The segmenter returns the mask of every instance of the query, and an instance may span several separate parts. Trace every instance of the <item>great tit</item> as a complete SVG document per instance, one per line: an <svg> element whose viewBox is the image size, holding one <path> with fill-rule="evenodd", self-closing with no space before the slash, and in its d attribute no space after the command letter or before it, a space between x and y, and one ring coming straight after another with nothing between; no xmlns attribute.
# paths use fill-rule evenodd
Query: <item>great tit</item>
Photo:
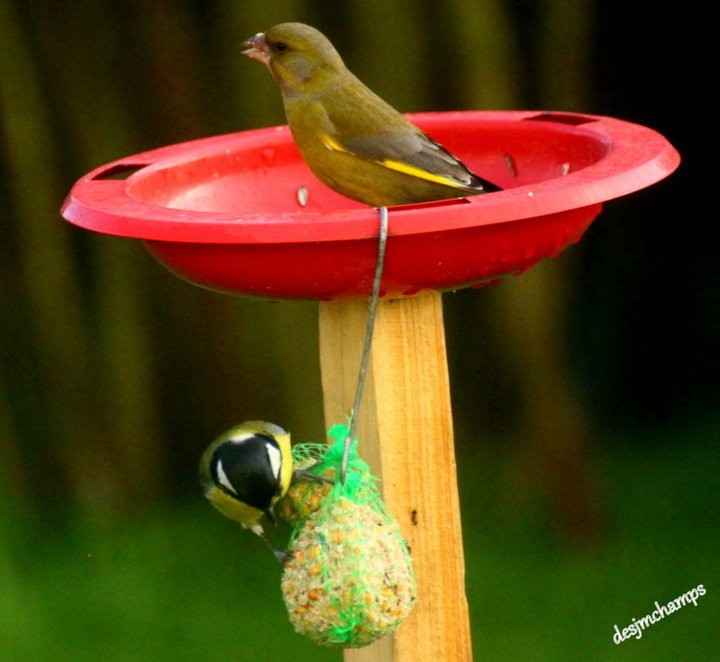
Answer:
<svg viewBox="0 0 720 662"><path fill-rule="evenodd" d="M281 562L285 561L286 553L273 548L266 536L260 521L264 514L274 523L273 506L286 494L293 475L293 467L290 434L278 425L261 421L248 421L232 428L213 441L203 454L200 463L200 479L205 497L224 515L236 521L262 538Z"/></svg>

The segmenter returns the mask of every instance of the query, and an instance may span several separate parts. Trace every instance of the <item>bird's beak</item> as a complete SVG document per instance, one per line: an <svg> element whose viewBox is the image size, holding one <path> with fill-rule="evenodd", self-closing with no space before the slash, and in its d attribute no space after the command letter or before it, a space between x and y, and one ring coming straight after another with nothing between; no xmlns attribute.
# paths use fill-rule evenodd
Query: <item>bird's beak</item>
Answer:
<svg viewBox="0 0 720 662"><path fill-rule="evenodd" d="M243 49L242 54L258 61L268 66L270 61L270 51L264 33L259 33L240 44Z"/></svg>

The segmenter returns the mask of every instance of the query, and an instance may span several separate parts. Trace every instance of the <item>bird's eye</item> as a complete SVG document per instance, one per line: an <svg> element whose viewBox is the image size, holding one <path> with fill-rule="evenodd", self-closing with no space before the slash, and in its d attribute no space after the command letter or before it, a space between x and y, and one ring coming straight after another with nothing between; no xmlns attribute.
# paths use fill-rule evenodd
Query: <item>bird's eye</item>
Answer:
<svg viewBox="0 0 720 662"><path fill-rule="evenodd" d="M287 44L286 44L282 42L275 42L272 47L274 51L281 52L287 50Z"/></svg>

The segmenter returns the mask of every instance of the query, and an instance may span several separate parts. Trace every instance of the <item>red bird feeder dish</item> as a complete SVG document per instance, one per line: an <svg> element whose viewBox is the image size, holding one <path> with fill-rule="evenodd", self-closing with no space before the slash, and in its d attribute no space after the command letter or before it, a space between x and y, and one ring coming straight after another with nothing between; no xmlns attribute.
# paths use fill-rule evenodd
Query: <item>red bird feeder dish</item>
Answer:
<svg viewBox="0 0 720 662"><path fill-rule="evenodd" d="M76 183L61 210L69 222L98 232L141 239L156 258L174 272L200 286L260 297L327 300L369 293L376 259L378 212L333 192L316 179L302 160L287 127L283 126L207 138L148 151L97 168ZM679 156L666 139L648 128L612 118L566 113L510 112L451 112L412 115L410 119L464 161L471 170L503 187L503 191L478 196L389 208L389 239L381 291L387 295L409 295L426 288L447 290L479 285L529 268L543 258L559 254L569 243L576 243L607 201L656 183L678 167Z"/></svg>
<svg viewBox="0 0 720 662"><path fill-rule="evenodd" d="M525 270L579 240L606 201L656 183L677 167L679 155L663 137L647 128L615 119L575 114L524 112L456 112L416 115L411 119L465 162L477 174L503 187L503 191L478 196L391 208L382 290L393 298L420 292L418 296L378 301L371 361L373 393L357 423L365 454L377 463L374 473L382 480L384 501L397 518L413 557L418 603L391 643L372 650L372 660L472 660L448 375L440 291L478 285ZM344 198L318 182L304 163L286 126L203 139L150 151L97 168L75 184L62 210L66 220L99 232L141 239L161 263L196 284L224 291L273 298L319 299L320 358L326 421L337 422L347 416L366 332L366 302L355 296L369 294L377 260L379 220L377 211Z"/></svg>

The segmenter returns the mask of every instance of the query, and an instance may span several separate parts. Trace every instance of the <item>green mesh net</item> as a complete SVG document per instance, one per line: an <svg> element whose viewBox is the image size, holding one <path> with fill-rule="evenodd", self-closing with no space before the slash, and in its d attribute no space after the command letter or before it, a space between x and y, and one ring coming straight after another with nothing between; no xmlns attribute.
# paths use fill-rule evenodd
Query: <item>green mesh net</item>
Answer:
<svg viewBox="0 0 720 662"><path fill-rule="evenodd" d="M323 645L343 647L362 647L393 631L409 614L415 601L415 586L410 555L396 520L387 510L381 499L369 467L358 457L354 440L349 460L345 483L295 481L277 511L293 525L289 549L291 555L284 567L281 586L289 617L296 631ZM349 432L347 426L337 424L327 432L333 441L329 447L323 444L298 444L292 449L295 469L304 469L332 480L339 474L345 439Z"/></svg>

